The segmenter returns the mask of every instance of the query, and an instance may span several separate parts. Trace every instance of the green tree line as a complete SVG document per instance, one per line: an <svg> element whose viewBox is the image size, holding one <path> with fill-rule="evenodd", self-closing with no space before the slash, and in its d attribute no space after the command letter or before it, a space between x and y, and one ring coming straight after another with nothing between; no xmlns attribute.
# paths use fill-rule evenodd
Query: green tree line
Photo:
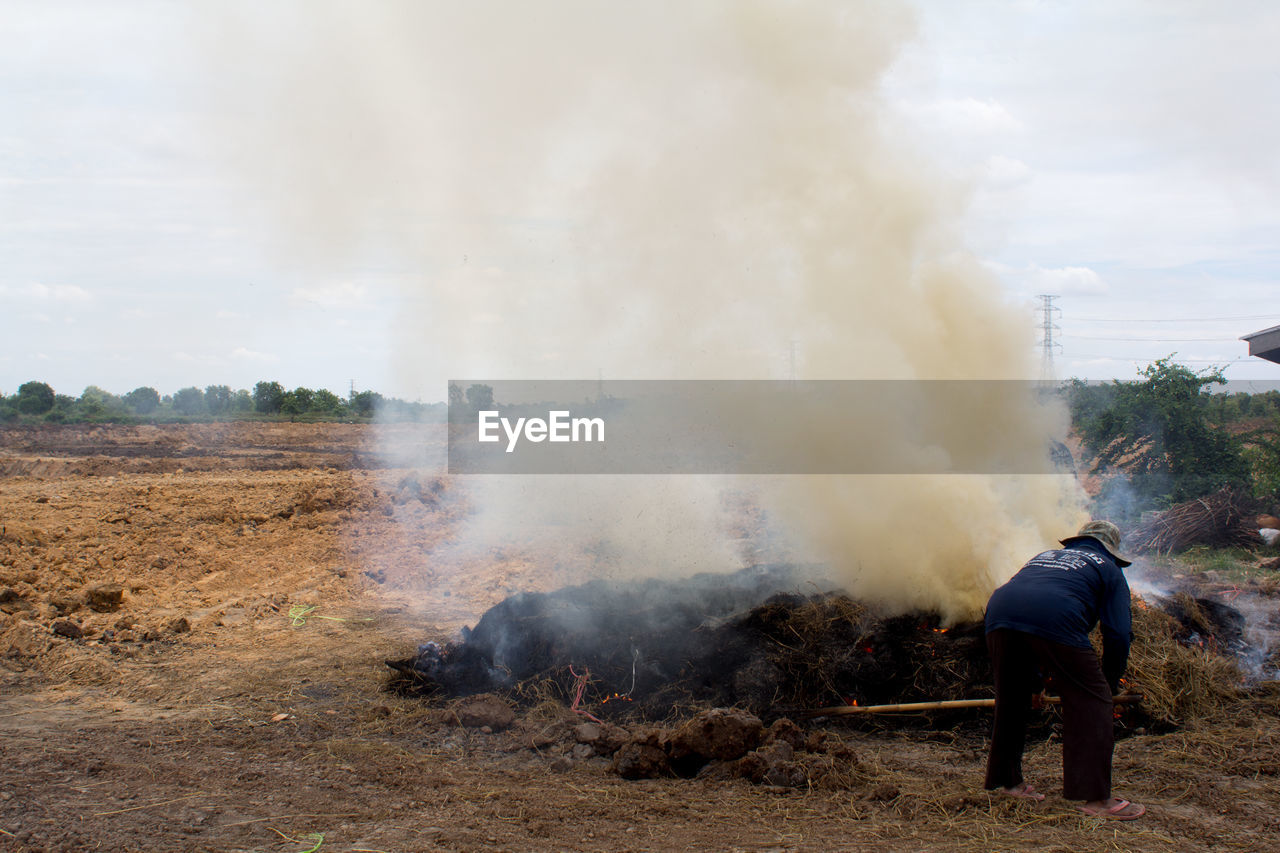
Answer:
<svg viewBox="0 0 1280 853"><path fill-rule="evenodd" d="M1130 521L1147 509L1158 509L1206 495L1225 487L1251 493L1263 503L1280 501L1280 392L1213 394L1210 387L1226 382L1220 370L1195 372L1167 357L1141 369L1138 380L1095 384L1072 380L1067 387L1073 430L1085 448L1088 468L1106 478L1097 500L1100 512L1121 521Z"/></svg>
<svg viewBox="0 0 1280 853"><path fill-rule="evenodd" d="M288 391L278 381L260 381L250 390L221 385L183 387L170 395L162 395L154 388L144 385L119 396L91 384L77 397L57 393L48 383L35 380L23 383L13 395L0 395L0 421L11 423L36 422L66 423L193 422L236 419L342 421L392 420L397 421L442 421L445 417L445 404L410 402L366 390L340 396L325 388L315 390L301 386Z"/></svg>
<svg viewBox="0 0 1280 853"><path fill-rule="evenodd" d="M1086 454L1086 466L1107 479L1099 509L1120 520L1128 520L1143 511L1206 495L1224 486L1249 491L1262 501L1280 502L1280 392L1213 394L1211 388L1225 381L1220 371L1193 372L1169 358L1158 360L1141 371L1137 380L1094 384L1072 379L1064 388L1072 416L1072 427ZM342 397L327 389L295 388L289 391L278 381L259 381L252 390L216 385L183 388L167 396L145 385L120 396L90 385L77 397L59 394L45 382L29 381L8 397L0 393L0 422L149 422L247 419L337 421L445 421L446 403L412 403L365 390ZM494 405L492 387L478 384L469 387L449 386L449 402L458 414Z"/></svg>

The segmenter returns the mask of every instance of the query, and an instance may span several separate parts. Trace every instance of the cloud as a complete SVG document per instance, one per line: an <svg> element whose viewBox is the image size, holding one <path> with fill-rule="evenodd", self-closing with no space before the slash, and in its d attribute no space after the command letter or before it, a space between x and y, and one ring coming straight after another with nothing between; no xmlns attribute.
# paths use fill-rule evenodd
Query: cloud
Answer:
<svg viewBox="0 0 1280 853"><path fill-rule="evenodd" d="M1087 267L1076 266L1048 269L1033 266L1029 276L1040 292L1066 295L1105 294L1109 288L1107 283L1093 270Z"/></svg>
<svg viewBox="0 0 1280 853"><path fill-rule="evenodd" d="M1009 189L1027 183L1033 175L1032 169L1022 160L1001 155L994 155L987 158L982 168L982 177L984 185L996 189Z"/></svg>
<svg viewBox="0 0 1280 853"><path fill-rule="evenodd" d="M186 363L217 366L223 364L222 360L215 356L209 355L196 355L183 351L176 351L171 355L174 360Z"/></svg>
<svg viewBox="0 0 1280 853"><path fill-rule="evenodd" d="M279 361L279 357L274 354L254 351L244 347L236 347L230 354L231 358L236 360L263 363L275 363Z"/></svg>
<svg viewBox="0 0 1280 853"><path fill-rule="evenodd" d="M325 308L350 308L362 305L366 302L367 287L350 282L343 282L308 288L304 287L294 287L290 297L293 302L310 304Z"/></svg>
<svg viewBox="0 0 1280 853"><path fill-rule="evenodd" d="M1044 268L1032 263L1022 267L1015 267L995 262L988 262L984 265L1017 291L1030 294L1081 295L1101 295L1110 292L1109 284L1092 268L1081 266L1067 266L1055 268Z"/></svg>
<svg viewBox="0 0 1280 853"><path fill-rule="evenodd" d="M78 286L60 284L52 285L36 282L23 285L0 285L0 295L33 302L72 304L84 304L92 301L93 295L87 290Z"/></svg>
<svg viewBox="0 0 1280 853"><path fill-rule="evenodd" d="M907 113L914 116L920 123L933 130L949 135L981 136L1014 134L1023 132L1025 124L1000 102L991 98L981 100L971 97L938 100L905 106Z"/></svg>

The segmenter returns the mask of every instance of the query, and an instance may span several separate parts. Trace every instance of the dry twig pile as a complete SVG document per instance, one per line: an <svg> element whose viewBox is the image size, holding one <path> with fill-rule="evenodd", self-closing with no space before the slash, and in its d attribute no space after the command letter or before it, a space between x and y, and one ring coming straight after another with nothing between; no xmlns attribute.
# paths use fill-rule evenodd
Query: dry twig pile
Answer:
<svg viewBox="0 0 1280 853"><path fill-rule="evenodd" d="M1152 518L1126 534L1125 539L1126 547L1134 553L1175 551L1196 544L1219 546L1251 546L1261 544L1247 500L1237 492L1225 488L1212 495L1178 504Z"/></svg>

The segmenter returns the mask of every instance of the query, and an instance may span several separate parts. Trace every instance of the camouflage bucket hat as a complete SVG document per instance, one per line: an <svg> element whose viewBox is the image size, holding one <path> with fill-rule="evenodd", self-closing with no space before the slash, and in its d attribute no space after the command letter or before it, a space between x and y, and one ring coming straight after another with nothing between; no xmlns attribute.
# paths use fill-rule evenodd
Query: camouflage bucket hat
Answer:
<svg viewBox="0 0 1280 853"><path fill-rule="evenodd" d="M1121 538L1121 534L1119 528L1111 522L1103 520L1094 520L1083 525L1075 536L1070 537L1060 540L1063 545L1068 545L1075 541L1086 538L1096 539L1107 551L1120 567L1128 567L1132 562L1118 555Z"/></svg>

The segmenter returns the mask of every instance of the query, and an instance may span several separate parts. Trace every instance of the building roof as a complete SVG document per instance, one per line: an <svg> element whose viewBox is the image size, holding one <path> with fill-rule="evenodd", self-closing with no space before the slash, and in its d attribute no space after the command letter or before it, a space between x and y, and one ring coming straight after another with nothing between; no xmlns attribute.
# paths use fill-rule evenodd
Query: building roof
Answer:
<svg viewBox="0 0 1280 853"><path fill-rule="evenodd" d="M1242 336L1241 339L1249 343L1249 354L1280 364L1280 326L1275 326L1251 334Z"/></svg>

